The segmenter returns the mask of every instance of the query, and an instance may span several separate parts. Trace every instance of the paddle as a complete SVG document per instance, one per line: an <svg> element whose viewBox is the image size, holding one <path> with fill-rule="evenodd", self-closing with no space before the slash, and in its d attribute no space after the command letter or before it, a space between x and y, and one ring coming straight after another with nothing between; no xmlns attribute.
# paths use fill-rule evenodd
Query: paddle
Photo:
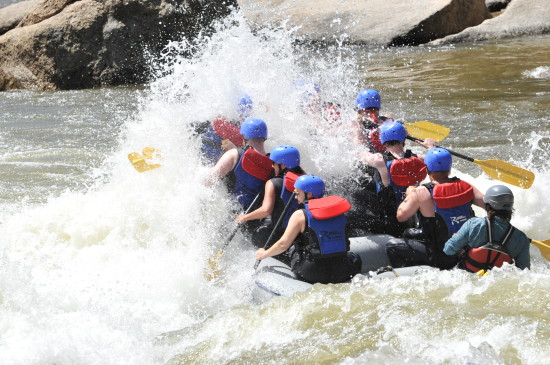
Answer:
<svg viewBox="0 0 550 365"><path fill-rule="evenodd" d="M205 274L206 278L210 281L218 277L220 272L219 268L217 267L217 263L222 255L225 249L233 239L239 229L241 224L239 223L231 233L222 247L214 256L208 259L208 262L210 266L210 270ZM244 214L248 214L259 198L262 194L261 190L256 196L252 202L244 213Z"/></svg>
<svg viewBox="0 0 550 365"><path fill-rule="evenodd" d="M271 233L267 239L265 244L263 248L264 248L265 251L267 249L272 238L275 233L282 222L283 218L288 210L296 194L297 193L293 192L285 206L283 211L279 217ZM254 266L255 271L256 270L261 260L257 260Z"/></svg>
<svg viewBox="0 0 550 365"><path fill-rule="evenodd" d="M496 159L482 160L478 160L468 156L447 149L451 154L458 157L475 163L482 168L485 173L490 177L497 180L526 189L530 188L533 184L535 175L530 171L501 160ZM422 139L410 136L406 136L409 140L424 142Z"/></svg>
<svg viewBox="0 0 550 365"><path fill-rule="evenodd" d="M446 127L427 121L420 121L413 123L404 123L405 126L409 135L420 139L433 138L436 142L440 142L446 138L450 132L450 129Z"/></svg>
<svg viewBox="0 0 550 365"><path fill-rule="evenodd" d="M142 172L151 170L157 168L161 166L160 164L151 164L146 161L154 158L158 159L160 156L157 150L151 147L144 147L141 154L135 152L128 154L128 158L136 170L141 173Z"/></svg>
<svg viewBox="0 0 550 365"><path fill-rule="evenodd" d="M548 240L542 241L533 240L530 242L537 246L543 257L548 261L550 261L550 239L546 239Z"/></svg>

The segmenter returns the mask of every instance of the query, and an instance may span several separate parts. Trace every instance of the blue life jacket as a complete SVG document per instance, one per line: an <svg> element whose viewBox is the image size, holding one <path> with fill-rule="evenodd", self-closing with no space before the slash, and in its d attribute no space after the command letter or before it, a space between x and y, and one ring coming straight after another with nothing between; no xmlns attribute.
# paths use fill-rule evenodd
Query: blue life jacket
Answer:
<svg viewBox="0 0 550 365"><path fill-rule="evenodd" d="M451 182L440 184L425 184L431 194L434 201L436 214L442 217L448 229L448 238L458 231L467 220L473 216L471 208L474 198L473 187L468 183L455 177Z"/></svg>
<svg viewBox="0 0 550 365"><path fill-rule="evenodd" d="M305 235L304 250L314 259L325 258L346 255L349 250L349 239L346 233L346 224L347 220L345 214L351 207L348 201L343 198L336 196L330 196L325 198L315 199L311 199L305 206L305 213L307 220Z"/></svg>
<svg viewBox="0 0 550 365"><path fill-rule="evenodd" d="M238 149L240 157L238 162L230 174L233 175L232 184L228 186L230 190L244 209L247 209L253 201L257 194L263 190L266 181L271 177L273 170L271 160L266 156L256 151L250 146Z"/></svg>

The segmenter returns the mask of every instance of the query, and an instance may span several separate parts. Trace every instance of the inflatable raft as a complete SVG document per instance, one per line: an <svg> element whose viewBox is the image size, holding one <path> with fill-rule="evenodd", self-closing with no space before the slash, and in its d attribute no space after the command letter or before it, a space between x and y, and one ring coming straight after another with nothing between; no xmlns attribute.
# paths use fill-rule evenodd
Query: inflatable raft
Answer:
<svg viewBox="0 0 550 365"><path fill-rule="evenodd" d="M372 279L393 278L413 275L419 271L427 269L434 270L438 270L428 266L416 266L392 269L389 260L386 254L386 245L393 236L381 234L362 237L355 237L350 239L351 247L351 251L359 255L362 261L362 274ZM289 266L276 259L270 257L260 262L255 274L255 286L253 292L254 300L258 302L264 302L277 296L289 297L296 293L310 289L312 284L298 280Z"/></svg>

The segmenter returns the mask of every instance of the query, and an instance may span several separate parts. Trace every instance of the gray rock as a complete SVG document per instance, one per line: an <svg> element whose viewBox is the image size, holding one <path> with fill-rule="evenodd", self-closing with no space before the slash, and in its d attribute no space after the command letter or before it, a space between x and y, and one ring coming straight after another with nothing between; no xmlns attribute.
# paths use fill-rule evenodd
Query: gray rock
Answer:
<svg viewBox="0 0 550 365"><path fill-rule="evenodd" d="M510 38L528 35L536 35L550 33L550 0L512 0L503 13L496 17L488 20L477 26L469 28L457 34L448 36L439 40L432 42L432 44L443 44L478 41L495 39Z"/></svg>
<svg viewBox="0 0 550 365"><path fill-rule="evenodd" d="M17 26L21 27L29 25L36 24L57 14L61 12L65 7L71 3L75 2L77 0L47 0L38 2L32 11L27 14L21 21Z"/></svg>
<svg viewBox="0 0 550 365"><path fill-rule="evenodd" d="M295 33L305 41L332 43L342 39L347 42L371 45L416 45L459 32L466 28L479 24L490 17L484 0L424 0L420 3L408 0L248 0L237 0L246 17L260 26L277 25L288 19L288 25L298 27Z"/></svg>
<svg viewBox="0 0 550 365"><path fill-rule="evenodd" d="M0 90L7 90L16 88L42 90L73 89L87 88L105 85L114 85L146 82L149 76L149 70L145 53L158 54L169 41L185 38L192 41L199 31L207 31L212 21L228 14L235 1L186 0L42 0L36 6L35 11L29 12L20 20L20 26L12 29L0 36Z"/></svg>
<svg viewBox="0 0 550 365"><path fill-rule="evenodd" d="M29 0L15 3L0 9L0 35L6 32L11 29L15 28L23 19L23 18L33 10L38 2L38 0Z"/></svg>

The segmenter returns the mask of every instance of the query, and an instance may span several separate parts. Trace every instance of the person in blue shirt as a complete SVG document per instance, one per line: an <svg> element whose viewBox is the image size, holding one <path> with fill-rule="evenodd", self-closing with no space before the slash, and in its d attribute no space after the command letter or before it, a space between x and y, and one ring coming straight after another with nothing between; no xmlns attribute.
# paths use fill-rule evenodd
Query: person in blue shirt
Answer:
<svg viewBox="0 0 550 365"><path fill-rule="evenodd" d="M465 223L456 234L445 242L443 252L448 255L454 255L464 250L463 259L459 262L459 266L473 272L486 271L492 268L502 266L503 262L513 263L520 269L530 268L530 259L529 248L531 240L521 231L514 227L510 223L513 211L514 196L511 190L503 185L496 185L489 188L484 196L485 208L487 212L487 218L480 217L472 218Z"/></svg>

